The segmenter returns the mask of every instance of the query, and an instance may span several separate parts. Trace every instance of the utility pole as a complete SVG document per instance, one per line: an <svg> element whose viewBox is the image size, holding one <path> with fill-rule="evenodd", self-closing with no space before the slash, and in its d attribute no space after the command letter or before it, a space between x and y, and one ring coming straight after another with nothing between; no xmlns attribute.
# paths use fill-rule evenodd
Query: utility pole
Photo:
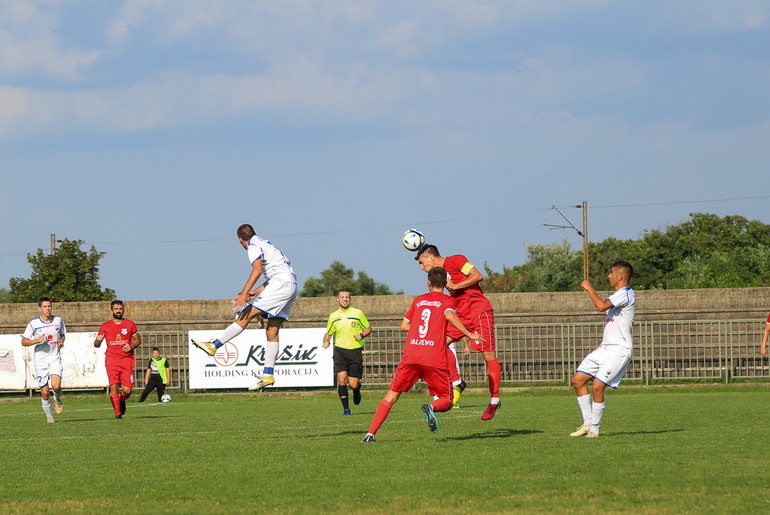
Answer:
<svg viewBox="0 0 770 515"><path fill-rule="evenodd" d="M50 248L51 250L49 254L54 255L56 251L56 242L57 244L56 235L51 233L50 238Z"/></svg>
<svg viewBox="0 0 770 515"><path fill-rule="evenodd" d="M584 281L588 281L588 208L587 201L582 201L581 207L582 211L583 227L582 235L583 237L583 271Z"/></svg>
<svg viewBox="0 0 770 515"><path fill-rule="evenodd" d="M583 279L588 281L588 206L587 201L582 201L581 205L567 206L582 209L582 231L577 228L555 205L551 208L556 210L569 225L568 226L548 224L542 224L551 229L567 229L571 228L575 230L577 234L581 236L583 240Z"/></svg>

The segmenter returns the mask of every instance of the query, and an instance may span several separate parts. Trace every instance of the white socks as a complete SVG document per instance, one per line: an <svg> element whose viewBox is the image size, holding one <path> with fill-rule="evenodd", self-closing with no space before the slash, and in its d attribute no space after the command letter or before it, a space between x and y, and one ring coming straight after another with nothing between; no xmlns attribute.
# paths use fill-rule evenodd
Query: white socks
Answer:
<svg viewBox="0 0 770 515"><path fill-rule="evenodd" d="M576 397L583 419L583 425L587 427L591 427L592 411L592 405L591 401L590 394L585 395Z"/></svg>
<svg viewBox="0 0 770 515"><path fill-rule="evenodd" d="M241 333L244 329L237 324L238 323L233 322L232 324L225 329L222 335L219 339L219 342L226 343L234 338Z"/></svg>
<svg viewBox="0 0 770 515"><path fill-rule="evenodd" d="M279 350L279 342L275 342L267 341L266 344L265 362L264 367L270 369L274 368L277 357Z"/></svg>
<svg viewBox="0 0 770 515"><path fill-rule="evenodd" d="M43 410L47 417L48 419L53 418L53 413L51 405L50 400L45 400L41 399L42 406Z"/></svg>
<svg viewBox="0 0 770 515"><path fill-rule="evenodd" d="M605 402L599 403L595 402L592 404L591 431L599 436L600 431L600 427L603 415L605 408Z"/></svg>

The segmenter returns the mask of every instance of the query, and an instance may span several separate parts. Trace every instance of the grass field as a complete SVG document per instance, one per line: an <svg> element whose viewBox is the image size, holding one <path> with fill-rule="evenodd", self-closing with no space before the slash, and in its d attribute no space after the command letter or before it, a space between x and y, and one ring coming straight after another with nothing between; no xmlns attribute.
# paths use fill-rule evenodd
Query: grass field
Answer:
<svg viewBox="0 0 770 515"><path fill-rule="evenodd" d="M580 422L574 397L568 389L534 389L503 394L503 407L490 423L478 420L488 398L480 392L463 396L462 408L439 415L440 431L429 433L418 408L426 397L413 393L401 397L372 444L360 444L382 392L364 392L364 401L344 418L336 394L288 397L264 394L224 396L175 394L171 404L129 402L125 419L115 420L106 395L65 395L65 409L57 424L46 424L38 398L0 402L1 459L0 513L256 513L266 511L315 513L322 512L393 513L554 512L569 513L770 513L770 414L770 388L766 386L697 386L683 387L627 388L608 393L602 437L595 439L567 437Z"/></svg>

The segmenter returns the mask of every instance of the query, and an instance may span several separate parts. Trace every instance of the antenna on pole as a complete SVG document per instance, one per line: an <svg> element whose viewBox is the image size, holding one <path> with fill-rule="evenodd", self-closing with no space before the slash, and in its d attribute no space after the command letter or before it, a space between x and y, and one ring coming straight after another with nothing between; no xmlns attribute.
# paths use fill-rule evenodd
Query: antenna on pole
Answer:
<svg viewBox="0 0 770 515"><path fill-rule="evenodd" d="M588 208L587 201L583 201L580 205L568 206L569 207L578 208L582 209L582 232L553 204L552 209L556 210L569 225L542 224L551 230L556 229L574 229L577 234L583 238L583 279L588 281Z"/></svg>

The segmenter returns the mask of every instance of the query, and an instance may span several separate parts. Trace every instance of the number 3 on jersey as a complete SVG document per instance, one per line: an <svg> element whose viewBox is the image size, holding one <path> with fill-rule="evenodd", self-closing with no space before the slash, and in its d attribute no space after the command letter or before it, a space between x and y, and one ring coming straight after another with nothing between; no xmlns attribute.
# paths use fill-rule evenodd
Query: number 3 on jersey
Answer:
<svg viewBox="0 0 770 515"><path fill-rule="evenodd" d="M424 309L421 314L421 318L422 322L418 328L418 333L420 338L424 338L428 334L429 328L429 323L431 315L431 311L428 309Z"/></svg>

